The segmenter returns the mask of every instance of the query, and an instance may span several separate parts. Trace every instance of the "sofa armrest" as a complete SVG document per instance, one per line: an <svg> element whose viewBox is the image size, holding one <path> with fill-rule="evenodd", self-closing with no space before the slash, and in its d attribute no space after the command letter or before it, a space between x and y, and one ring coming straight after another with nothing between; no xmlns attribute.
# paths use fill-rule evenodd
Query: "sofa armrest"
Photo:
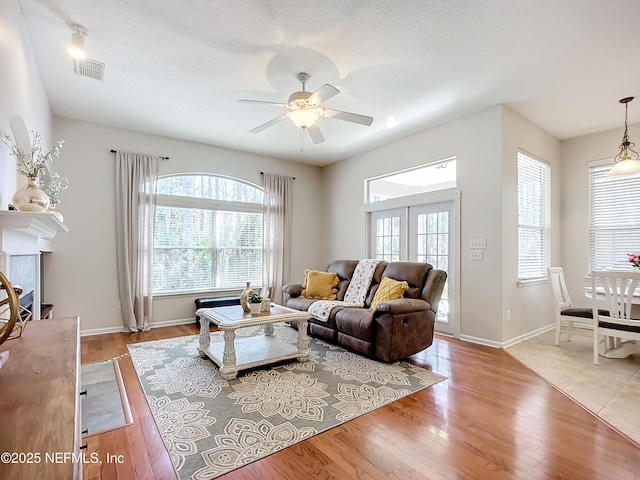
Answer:
<svg viewBox="0 0 640 480"><path fill-rule="evenodd" d="M430 305L426 300L411 298L402 298L380 303L373 312L373 319L375 323L375 357L386 362L396 361L428 348L433 342L435 315L430 309Z"/></svg>
<svg viewBox="0 0 640 480"><path fill-rule="evenodd" d="M388 315L406 314L419 311L425 311L430 309L430 304L426 301L421 299L407 298L401 298L392 300L391 300L378 304L374 310L374 315L390 314Z"/></svg>
<svg viewBox="0 0 640 480"><path fill-rule="evenodd" d="M284 304L291 298L296 298L300 296L303 290L302 284L291 283L283 286L282 289L283 290Z"/></svg>
<svg viewBox="0 0 640 480"><path fill-rule="evenodd" d="M434 314L437 312L446 280L447 280L447 272L437 269L433 269L429 271L421 296L424 299L430 304L430 308Z"/></svg>

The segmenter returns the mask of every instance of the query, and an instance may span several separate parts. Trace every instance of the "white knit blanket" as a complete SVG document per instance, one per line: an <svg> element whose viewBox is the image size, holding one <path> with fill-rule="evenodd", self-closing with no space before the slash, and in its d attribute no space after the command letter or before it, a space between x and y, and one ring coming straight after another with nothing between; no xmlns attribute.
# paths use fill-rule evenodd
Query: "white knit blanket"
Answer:
<svg viewBox="0 0 640 480"><path fill-rule="evenodd" d="M381 260L373 259L364 259L359 261L355 268L354 273L348 287L343 301L333 300L319 300L311 304L308 311L315 319L326 322L332 309L336 306L353 307L360 307L364 306L364 302L377 266Z"/></svg>

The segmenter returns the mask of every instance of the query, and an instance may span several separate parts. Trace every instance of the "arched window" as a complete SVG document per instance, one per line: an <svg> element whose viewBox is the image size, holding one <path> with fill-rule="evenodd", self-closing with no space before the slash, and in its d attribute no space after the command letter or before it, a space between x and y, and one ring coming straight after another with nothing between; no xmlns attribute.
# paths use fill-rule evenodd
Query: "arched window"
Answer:
<svg viewBox="0 0 640 480"><path fill-rule="evenodd" d="M244 287L247 281L258 287L262 279L262 189L236 179L206 174L186 174L159 178L158 183L158 194L154 243L154 294L178 293L236 289Z"/></svg>

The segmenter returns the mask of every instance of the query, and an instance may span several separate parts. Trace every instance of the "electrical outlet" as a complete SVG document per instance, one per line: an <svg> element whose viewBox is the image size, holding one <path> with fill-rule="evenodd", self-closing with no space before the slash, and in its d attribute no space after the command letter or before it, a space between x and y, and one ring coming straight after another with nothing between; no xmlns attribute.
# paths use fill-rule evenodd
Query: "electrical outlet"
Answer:
<svg viewBox="0 0 640 480"><path fill-rule="evenodd" d="M508 310L506 312L506 321L510 321L511 319L511 312L512 311Z"/></svg>
<svg viewBox="0 0 640 480"><path fill-rule="evenodd" d="M473 261L482 261L483 259L483 251L481 250L470 250L469 253L469 259Z"/></svg>
<svg viewBox="0 0 640 480"><path fill-rule="evenodd" d="M484 238L479 238L475 239L470 239L470 243L469 248L474 249L486 249L486 239Z"/></svg>

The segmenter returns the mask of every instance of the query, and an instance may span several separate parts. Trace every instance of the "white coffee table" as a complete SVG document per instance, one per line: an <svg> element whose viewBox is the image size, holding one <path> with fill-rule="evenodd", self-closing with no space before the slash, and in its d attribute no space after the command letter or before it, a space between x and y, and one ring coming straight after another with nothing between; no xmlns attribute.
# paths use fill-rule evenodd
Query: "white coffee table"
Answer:
<svg viewBox="0 0 640 480"><path fill-rule="evenodd" d="M257 314L245 313L239 305L211 308L204 308L196 310L196 315L200 316L200 334L198 352L202 358L208 357L220 367L221 376L225 379L235 378L240 370L266 365L289 359L296 358L300 361L307 361L309 357L309 339L307 335L307 321L311 317L308 313L272 304L270 313ZM298 336L297 345L275 338L273 324L286 321L298 322ZM236 329L264 325L264 336L257 336L236 338ZM215 324L223 333L224 342L211 343L210 330L210 322Z"/></svg>

